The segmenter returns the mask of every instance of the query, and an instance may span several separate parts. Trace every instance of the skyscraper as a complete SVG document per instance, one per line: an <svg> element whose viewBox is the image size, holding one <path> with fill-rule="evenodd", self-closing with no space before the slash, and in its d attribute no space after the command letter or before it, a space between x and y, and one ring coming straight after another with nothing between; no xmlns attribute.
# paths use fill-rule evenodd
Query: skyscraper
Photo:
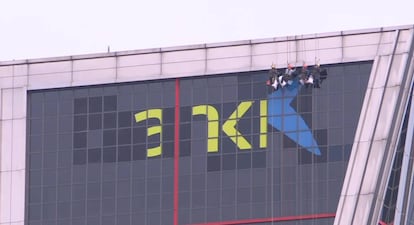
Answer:
<svg viewBox="0 0 414 225"><path fill-rule="evenodd" d="M413 183L412 140L414 124L410 102L412 94L414 26L403 26L361 30L166 48L5 62L0 62L0 151L0 224L14 225L81 224L199 225L226 224L414 224L411 190ZM303 86L297 81L276 90L266 84L271 64L281 72L291 63L299 72L305 62L311 70L319 64L328 74L318 88Z"/></svg>

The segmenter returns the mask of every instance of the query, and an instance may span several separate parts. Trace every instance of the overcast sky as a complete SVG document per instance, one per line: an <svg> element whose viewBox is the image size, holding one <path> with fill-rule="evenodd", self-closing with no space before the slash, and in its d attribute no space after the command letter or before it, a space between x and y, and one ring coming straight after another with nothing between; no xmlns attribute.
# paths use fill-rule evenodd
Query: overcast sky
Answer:
<svg viewBox="0 0 414 225"><path fill-rule="evenodd" d="M198 44L252 39L357 29L414 24L414 0L344 0L340 1L306 0L295 1L267 0L128 0L105 1L100 0L0 0L0 61L106 52L109 45L112 52L116 51Z"/></svg>

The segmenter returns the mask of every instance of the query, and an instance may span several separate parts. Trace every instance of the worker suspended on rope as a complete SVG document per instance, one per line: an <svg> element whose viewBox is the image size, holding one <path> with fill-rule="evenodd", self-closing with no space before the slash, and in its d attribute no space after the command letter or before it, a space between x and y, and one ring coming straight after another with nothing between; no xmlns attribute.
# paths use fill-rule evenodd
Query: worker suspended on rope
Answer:
<svg viewBox="0 0 414 225"><path fill-rule="evenodd" d="M321 68L319 63L317 63L314 67L312 71L312 73L315 79L314 84L314 88L320 88L320 84L322 84L323 80L325 80L326 79L328 74L327 75L327 70Z"/></svg>
<svg viewBox="0 0 414 225"><path fill-rule="evenodd" d="M289 63L285 71L285 74L291 76L293 76L296 71L296 70L293 65Z"/></svg>
<svg viewBox="0 0 414 225"><path fill-rule="evenodd" d="M300 84L304 85L306 88L313 84L314 82L314 78L312 74L308 69L307 64L304 63L302 68L301 71L299 80Z"/></svg>
<svg viewBox="0 0 414 225"><path fill-rule="evenodd" d="M267 85L272 85L276 79L277 74L277 70L274 64L272 62L271 68L268 73L269 79L268 77Z"/></svg>
<svg viewBox="0 0 414 225"><path fill-rule="evenodd" d="M285 84L291 85L293 83L293 79L297 76L296 71L296 70L293 65L289 63L287 69L286 67L285 74L283 76L283 80L287 83Z"/></svg>
<svg viewBox="0 0 414 225"><path fill-rule="evenodd" d="M268 73L268 79L266 82L267 85L272 87L273 90L277 90L286 86L287 85L291 85L295 79L298 79L299 83L305 87L309 87L320 88L320 84L327 78L327 70L321 68L318 62L312 69L312 71L309 70L307 65L308 64L304 63L301 69L299 75L296 71L296 68L291 64L289 63L284 73L276 69L275 65L272 62L271 68Z"/></svg>
<svg viewBox="0 0 414 225"><path fill-rule="evenodd" d="M312 71L312 73L314 77L315 81L314 79L314 88L320 88L321 80L321 70L320 65L319 63L315 65Z"/></svg>
<svg viewBox="0 0 414 225"><path fill-rule="evenodd" d="M327 79L328 73L327 74L327 69L323 68L318 68L320 69L320 82L322 85L323 80ZM320 65L318 66L320 67Z"/></svg>
<svg viewBox="0 0 414 225"><path fill-rule="evenodd" d="M268 79L267 84L268 86L272 86L274 90L277 90L279 86L280 81L279 77L280 78L282 74L278 71L273 63L272 62L271 68L268 73L269 78Z"/></svg>

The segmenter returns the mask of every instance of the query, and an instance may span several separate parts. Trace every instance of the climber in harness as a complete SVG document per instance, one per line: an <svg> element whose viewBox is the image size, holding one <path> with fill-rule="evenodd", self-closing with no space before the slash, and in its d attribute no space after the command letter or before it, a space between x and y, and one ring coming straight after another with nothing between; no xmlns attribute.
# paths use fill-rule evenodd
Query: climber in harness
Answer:
<svg viewBox="0 0 414 225"><path fill-rule="evenodd" d="M269 77L267 83L268 86L272 86L274 90L277 90L279 86L280 81L279 76L280 78L282 74L278 71L273 63L272 62L271 68L268 73Z"/></svg>
<svg viewBox="0 0 414 225"><path fill-rule="evenodd" d="M327 70L321 68L319 63L317 63L314 67L312 71L312 73L315 79L314 86L314 88L320 88L320 84L322 84L323 80L325 80L327 77Z"/></svg>
<svg viewBox="0 0 414 225"><path fill-rule="evenodd" d="M326 79L327 79L328 73L327 74L327 69L320 69L320 83L324 82L322 81Z"/></svg>
<svg viewBox="0 0 414 225"><path fill-rule="evenodd" d="M315 79L314 86L314 88L320 88L321 80L321 70L320 65L319 63L315 65L312 71L312 73Z"/></svg>
<svg viewBox="0 0 414 225"><path fill-rule="evenodd" d="M285 74L284 74L282 79L281 79L284 83L284 85L282 87L286 85L286 84L291 85L293 83L293 79L297 76L296 71L296 70L293 65L289 63L288 66L285 71Z"/></svg>
<svg viewBox="0 0 414 225"><path fill-rule="evenodd" d="M312 69L312 71L309 70L307 65L308 64L304 63L301 69L299 75L296 71L296 68L291 64L289 63L284 73L276 69L276 65L272 63L271 68L268 73L268 79L266 82L267 85L273 87L273 90L277 90L284 87L293 83L293 80L298 79L299 83L307 88L310 86L316 88L320 88L320 84L327 78L327 70L321 68L318 62Z"/></svg>
<svg viewBox="0 0 414 225"><path fill-rule="evenodd" d="M277 73L277 69L276 69L274 64L272 62L271 68L268 73L268 79L266 84L268 85L272 85L274 82L276 78Z"/></svg>
<svg viewBox="0 0 414 225"><path fill-rule="evenodd" d="M314 83L314 79L313 75L308 69L307 64L304 63L299 76L299 83L307 88L308 87Z"/></svg>

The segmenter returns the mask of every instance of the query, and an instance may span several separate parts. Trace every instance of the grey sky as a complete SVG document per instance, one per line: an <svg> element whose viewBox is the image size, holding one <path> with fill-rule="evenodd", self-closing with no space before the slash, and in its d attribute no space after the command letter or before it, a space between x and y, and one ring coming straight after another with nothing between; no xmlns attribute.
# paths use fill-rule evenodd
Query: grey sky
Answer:
<svg viewBox="0 0 414 225"><path fill-rule="evenodd" d="M112 51L128 50L241 40L291 35L337 31L355 29L414 24L414 0L352 0L332 1L315 0L311 1L249 0L178 0L174 1L160 0L120 0L114 1L92 0L0 0L0 61L9 60L106 52L108 44Z"/></svg>

